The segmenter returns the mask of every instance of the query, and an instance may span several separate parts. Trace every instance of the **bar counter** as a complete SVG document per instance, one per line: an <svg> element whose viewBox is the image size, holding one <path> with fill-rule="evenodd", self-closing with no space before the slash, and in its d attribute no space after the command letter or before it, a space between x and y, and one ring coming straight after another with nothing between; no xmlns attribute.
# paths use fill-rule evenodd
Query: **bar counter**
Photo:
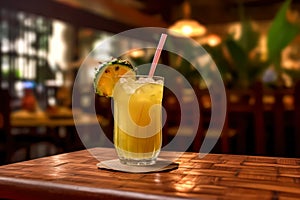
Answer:
<svg viewBox="0 0 300 200"><path fill-rule="evenodd" d="M66 198L73 199L242 199L300 199L300 159L296 158L282 158L238 155L210 154L201 159L197 153L186 152L176 161L180 166L176 169L171 171L150 173L136 173L138 174L120 172L109 170L98 169L96 165L99 161L95 158L86 150L56 155L23 162L0 166L0 198L9 199L62 199ZM95 148L90 150L96 152L101 158L101 160L107 160L116 158L114 149L108 148ZM165 154L172 154L172 151Z"/></svg>

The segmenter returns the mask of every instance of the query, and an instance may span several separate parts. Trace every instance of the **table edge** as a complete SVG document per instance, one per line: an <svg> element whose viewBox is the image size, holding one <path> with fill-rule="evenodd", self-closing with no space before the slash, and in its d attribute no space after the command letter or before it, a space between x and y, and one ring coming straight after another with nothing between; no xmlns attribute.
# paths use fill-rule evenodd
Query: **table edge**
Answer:
<svg viewBox="0 0 300 200"><path fill-rule="evenodd" d="M59 183L55 183L50 181L30 180L22 178L14 178L10 177L0 176L0 198L26 199L41 199L39 198L48 199L52 199L58 196L65 198L80 199L84 198L93 199L105 198L126 199L163 199L167 200L182 199L187 199L173 196L160 195L154 194L147 194L140 192L136 192L123 190L119 190L107 188L99 188ZM9 191L16 191L13 193L7 193L1 194L2 189L7 190L4 188L13 188ZM29 193L32 189L33 193Z"/></svg>

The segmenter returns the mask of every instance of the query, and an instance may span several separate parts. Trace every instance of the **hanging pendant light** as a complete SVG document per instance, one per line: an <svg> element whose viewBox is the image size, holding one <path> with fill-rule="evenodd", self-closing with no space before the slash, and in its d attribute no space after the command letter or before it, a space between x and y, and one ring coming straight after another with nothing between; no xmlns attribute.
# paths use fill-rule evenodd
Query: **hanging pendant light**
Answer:
<svg viewBox="0 0 300 200"><path fill-rule="evenodd" d="M197 21L190 18L191 14L191 10L190 5L188 1L184 1L183 6L183 12L184 18L175 22L172 26L169 27L170 30L188 37L198 37L203 36L206 32L207 31L205 26L202 25Z"/></svg>

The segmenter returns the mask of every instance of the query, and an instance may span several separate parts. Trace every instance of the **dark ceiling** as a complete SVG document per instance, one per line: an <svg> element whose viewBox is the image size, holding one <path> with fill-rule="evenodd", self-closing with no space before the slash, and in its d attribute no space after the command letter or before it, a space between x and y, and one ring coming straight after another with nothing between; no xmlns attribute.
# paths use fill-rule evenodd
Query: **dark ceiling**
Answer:
<svg viewBox="0 0 300 200"><path fill-rule="evenodd" d="M239 13L238 9L241 4L245 11L246 15L253 19L260 20L269 20L273 18L280 7L285 0L187 0L190 4L191 10L191 17L206 25L211 24L215 24L231 22L239 20ZM176 20L182 17L182 5L184 0L139 0L137 1L141 3L145 6L139 10L141 10L144 13L151 15L161 15L162 19L168 24L172 23ZM291 6L292 10L297 10L300 14L300 0L293 0Z"/></svg>
<svg viewBox="0 0 300 200"><path fill-rule="evenodd" d="M87 27L112 32L114 33L138 27L152 26L159 27L168 27L178 19L183 18L183 4L184 0L42 0L28 0L24 1L14 0L0 0L0 8L6 8L25 11L68 22L78 27ZM188 0L191 10L191 18L195 19L204 25L219 24L238 21L240 19L239 14L239 5L243 5L246 15L255 20L268 20L273 19L280 6L285 1L281 0ZM293 0L291 6L292 10L297 10L300 14L300 0Z"/></svg>

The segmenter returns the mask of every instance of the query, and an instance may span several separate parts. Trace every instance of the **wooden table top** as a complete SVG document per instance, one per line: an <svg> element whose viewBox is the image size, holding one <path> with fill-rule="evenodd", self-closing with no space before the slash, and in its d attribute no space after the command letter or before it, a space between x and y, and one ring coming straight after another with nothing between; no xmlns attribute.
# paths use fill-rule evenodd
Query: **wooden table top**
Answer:
<svg viewBox="0 0 300 200"><path fill-rule="evenodd" d="M262 157L235 155L209 154L200 160L197 153L184 153L178 160L179 168L173 171L156 173L133 174L120 172L97 169L96 164L99 162L86 150L57 155L8 165L0 166L0 197L11 199L58 199L70 198L73 199L97 199L101 198L118 199L235 199L300 199L300 159L286 158ZM106 148L95 148L94 151L101 155L101 160L111 159L115 158L115 153L114 149Z"/></svg>

